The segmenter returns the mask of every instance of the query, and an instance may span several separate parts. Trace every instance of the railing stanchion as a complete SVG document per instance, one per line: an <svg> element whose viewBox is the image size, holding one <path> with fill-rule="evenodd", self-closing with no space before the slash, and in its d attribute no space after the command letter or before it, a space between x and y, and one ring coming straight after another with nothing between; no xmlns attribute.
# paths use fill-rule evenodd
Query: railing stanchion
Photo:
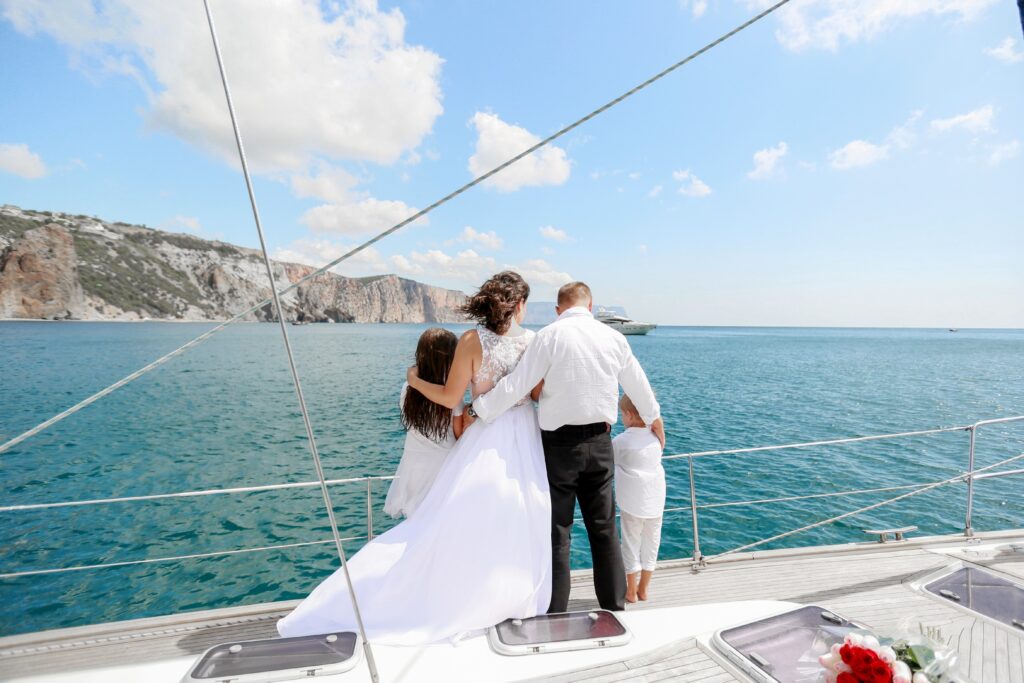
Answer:
<svg viewBox="0 0 1024 683"><path fill-rule="evenodd" d="M976 434L978 425L977 423L969 427L969 455L967 483L967 496L964 535L967 537L974 537L974 532L972 522L973 491L974 481L975 457L975 450Z"/></svg>
<svg viewBox="0 0 1024 683"><path fill-rule="evenodd" d="M372 487L373 477L367 477L366 483L367 489L366 493L367 493L366 503L367 509L367 537L368 541L373 539L373 517L372 494Z"/></svg>
<svg viewBox="0 0 1024 683"><path fill-rule="evenodd" d="M693 461L694 459L691 455L688 459L689 471L690 497L693 537L693 568L697 570L705 565L704 559L700 549L699 538L698 510L697 508L694 465Z"/></svg>

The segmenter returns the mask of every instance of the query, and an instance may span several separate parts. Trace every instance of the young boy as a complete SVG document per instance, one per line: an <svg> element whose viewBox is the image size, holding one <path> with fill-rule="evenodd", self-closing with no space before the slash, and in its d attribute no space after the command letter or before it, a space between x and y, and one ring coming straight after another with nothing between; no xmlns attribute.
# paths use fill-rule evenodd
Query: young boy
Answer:
<svg viewBox="0 0 1024 683"><path fill-rule="evenodd" d="M626 601L630 603L647 599L647 591L657 560L666 494L665 476L661 461L662 449L658 439L645 424L628 396L622 395L619 405L625 430L613 440L615 471L615 492L621 514L622 554L627 576Z"/></svg>

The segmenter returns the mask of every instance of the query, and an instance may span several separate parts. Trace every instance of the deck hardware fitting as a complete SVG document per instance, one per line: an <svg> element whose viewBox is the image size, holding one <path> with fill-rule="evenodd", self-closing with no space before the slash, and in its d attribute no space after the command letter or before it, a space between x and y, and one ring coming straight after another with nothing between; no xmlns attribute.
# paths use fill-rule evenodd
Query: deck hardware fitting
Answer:
<svg viewBox="0 0 1024 683"><path fill-rule="evenodd" d="M771 668L770 662L755 652L750 652L747 656L762 668L767 670Z"/></svg>

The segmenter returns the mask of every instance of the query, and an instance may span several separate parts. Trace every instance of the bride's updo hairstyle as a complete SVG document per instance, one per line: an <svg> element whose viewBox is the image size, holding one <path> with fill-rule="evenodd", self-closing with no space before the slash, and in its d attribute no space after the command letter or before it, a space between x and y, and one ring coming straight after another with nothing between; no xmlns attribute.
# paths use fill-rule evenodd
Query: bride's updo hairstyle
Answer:
<svg viewBox="0 0 1024 683"><path fill-rule="evenodd" d="M485 328L501 336L508 330L518 304L527 300L530 292L529 286L520 275L512 271L503 271L493 276L484 283L476 293L469 297L461 310L469 317Z"/></svg>

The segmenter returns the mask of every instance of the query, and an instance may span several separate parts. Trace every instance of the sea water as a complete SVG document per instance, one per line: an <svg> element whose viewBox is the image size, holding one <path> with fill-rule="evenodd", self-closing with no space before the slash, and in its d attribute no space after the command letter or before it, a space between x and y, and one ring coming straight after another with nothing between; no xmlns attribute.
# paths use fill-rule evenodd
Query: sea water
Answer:
<svg viewBox="0 0 1024 683"><path fill-rule="evenodd" d="M1024 331L969 330L710 328L661 327L647 336L629 338L661 402L668 435L667 454L719 450L971 424L976 420L1024 414ZM0 456L4 506L315 480L315 474L277 325L241 324L229 327L199 346ZM0 573L81 566L319 541L331 538L318 487L0 513ZM736 505L730 503L932 482L955 476L967 468L968 434L961 431L902 439L694 458L700 549L706 555L724 551L899 495L905 490ZM339 564L330 543L228 555L0 579L1 634L302 597ZM329 478L393 474L404 437L397 412L399 391L423 325L337 325L289 327L319 449ZM209 324L0 322L0 442L20 433L205 331ZM923 534L963 531L967 486L956 483L759 547L779 547L868 540L864 528L917 524ZM687 558L694 552L687 459L667 461L668 498L660 558ZM973 522L978 530L1024 527L1024 476L977 481ZM381 513L387 481L331 486L343 536L366 536L368 496L375 534L394 524ZM978 467L1024 452L1024 423L983 427L977 435ZM585 531L579 526L573 540L573 566L590 566ZM345 543L352 554L363 540Z"/></svg>

